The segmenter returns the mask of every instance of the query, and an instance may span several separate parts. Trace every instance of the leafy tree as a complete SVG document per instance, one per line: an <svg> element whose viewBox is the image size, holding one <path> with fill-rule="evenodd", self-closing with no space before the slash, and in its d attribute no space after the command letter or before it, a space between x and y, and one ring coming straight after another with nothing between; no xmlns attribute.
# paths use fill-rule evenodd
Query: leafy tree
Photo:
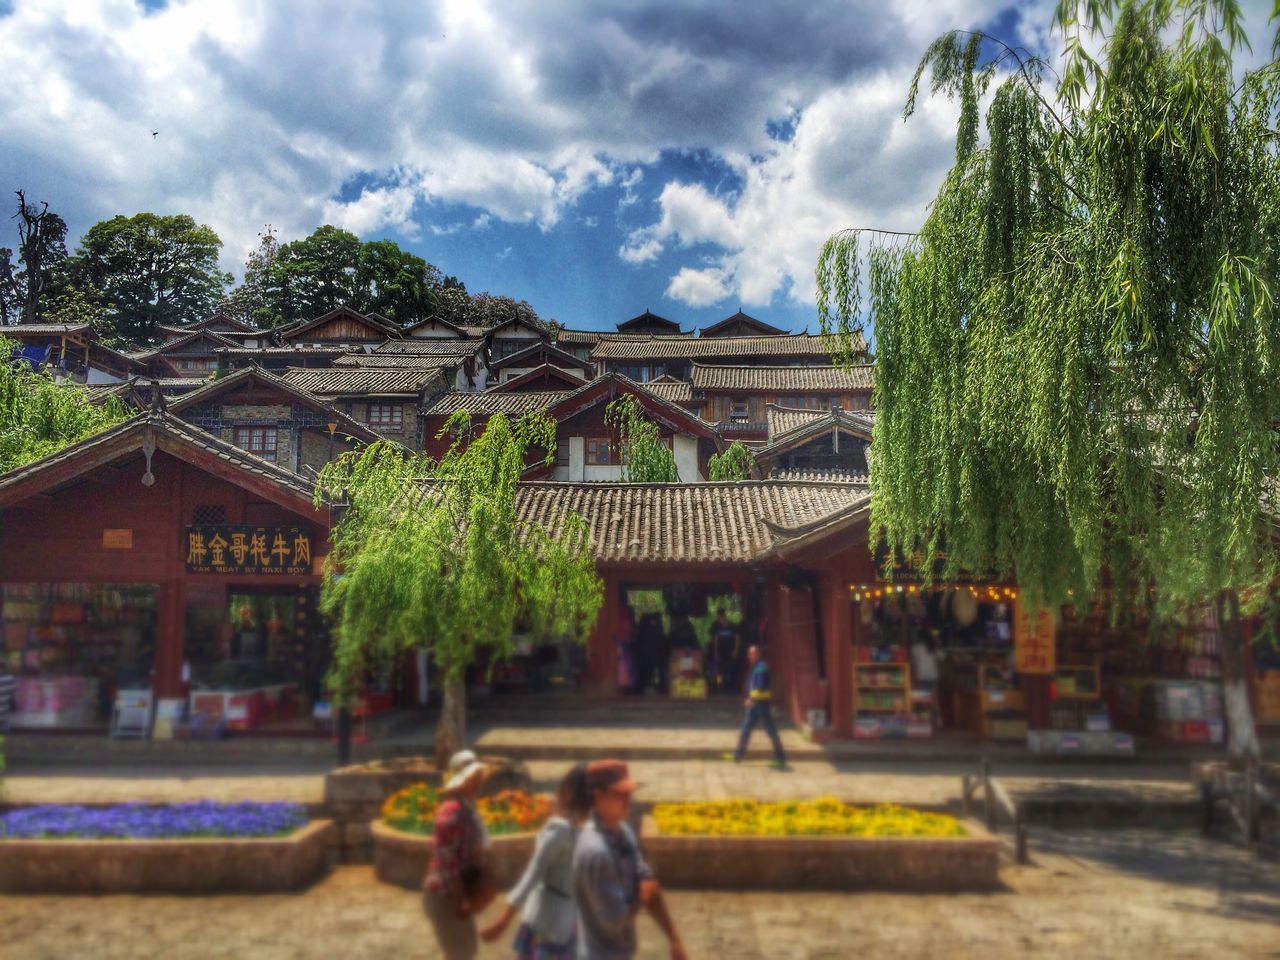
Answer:
<svg viewBox="0 0 1280 960"><path fill-rule="evenodd" d="M0 474L53 453L62 447L107 428L128 418L129 414L123 404L112 398L101 404L91 402L89 393L83 386L67 381L55 382L44 373L33 371L28 363L7 361L0 364ZM0 356L10 358L18 344L0 337Z"/></svg>
<svg viewBox="0 0 1280 960"><path fill-rule="evenodd" d="M735 440L726 450L709 458L708 465L709 480L713 482L740 481L751 479L756 470L755 458L740 440Z"/></svg>
<svg viewBox="0 0 1280 960"><path fill-rule="evenodd" d="M65 242L67 226L62 218L48 209L48 202L43 202L38 207L27 202L24 191L17 190L18 204L14 219L18 221L19 243L17 253L21 267L15 271L12 249L0 247L0 323L34 323L42 319L52 275L61 268L67 257Z"/></svg>
<svg viewBox="0 0 1280 960"><path fill-rule="evenodd" d="M247 255L243 280L219 305L219 309L230 317L263 329L274 327L280 320L274 309L271 295L272 273L279 255L280 243L274 227L268 223L259 234L258 246Z"/></svg>
<svg viewBox="0 0 1280 960"><path fill-rule="evenodd" d="M956 159L918 236L905 240L880 235L870 245L868 281L878 353L872 523L902 555L931 558L945 547L945 578L963 569L1000 576L1014 572L1031 604L1081 603L1109 577L1122 605L1152 603L1161 616L1211 602L1220 616L1231 750L1256 755L1258 747L1245 691L1241 604L1277 570L1271 523L1280 403L1280 333L1273 296L1280 283L1280 169L1275 132L1279 86L1275 64L1236 82L1231 55L1247 43L1234 0L1061 0L1054 21L1068 42L1065 66L1055 89L1044 83L1042 63L987 36L950 33L931 45L919 69L932 69L932 87L961 101ZM824 327L850 335L861 322L858 231L836 235L824 247L818 270ZM986 117L986 142L979 137L979 97L998 80ZM920 71L906 104L912 112Z"/></svg>
<svg viewBox="0 0 1280 960"><path fill-rule="evenodd" d="M363 313L376 313L405 326L436 313L436 291L457 280L443 275L436 267L390 240L362 242L354 233L326 224L307 237L280 245L270 225L260 236L259 246L246 260L244 280L228 298L225 308L230 314L264 328L316 317L342 305Z"/></svg>
<svg viewBox="0 0 1280 960"><path fill-rule="evenodd" d="M408 325L435 314L436 291L443 282L443 276L437 268L418 256L402 249L391 240L365 242L360 251L355 281L359 292L359 311L379 314L401 325Z"/></svg>
<svg viewBox="0 0 1280 960"><path fill-rule="evenodd" d="M484 291L472 297L466 316L466 323L482 327L493 327L513 319L520 319L540 329L544 328L544 323L530 304L523 300L517 302L511 297L503 295L494 295Z"/></svg>
<svg viewBox="0 0 1280 960"><path fill-rule="evenodd" d="M459 283L453 286L446 285L436 293L436 315L440 318L456 325L462 325L471 323L469 318L472 300L464 285Z"/></svg>
<svg viewBox="0 0 1280 960"><path fill-rule="evenodd" d="M165 216L142 212L132 217L117 216L93 225L84 235L71 265L83 274L89 287L100 291L107 306L108 332L122 343L142 346L157 341L157 324L179 325L211 315L231 277L218 269L218 258L222 243L215 231L184 214Z"/></svg>
<svg viewBox="0 0 1280 960"><path fill-rule="evenodd" d="M627 482L642 483L676 483L680 479L673 453L662 441L658 426L644 415L643 409L633 395L625 394L607 404L605 419L618 433L622 479Z"/></svg>
<svg viewBox="0 0 1280 960"><path fill-rule="evenodd" d="M543 412L512 423L503 414L491 417L484 432L473 438L465 413L453 416L441 434L457 438L439 461L384 441L345 455L324 467L317 482L316 503L347 497L349 506L332 533L331 574L322 587L322 608L334 619L334 657L330 683L339 693L352 690L370 667L424 645L429 646L442 676L445 697L435 745L439 763L465 742L465 673L483 651L495 662L511 657L516 629L535 638L583 640L602 604L603 587L595 568L585 523L575 515L555 534L519 518L514 497L528 451L535 448L555 451L555 423Z"/></svg>

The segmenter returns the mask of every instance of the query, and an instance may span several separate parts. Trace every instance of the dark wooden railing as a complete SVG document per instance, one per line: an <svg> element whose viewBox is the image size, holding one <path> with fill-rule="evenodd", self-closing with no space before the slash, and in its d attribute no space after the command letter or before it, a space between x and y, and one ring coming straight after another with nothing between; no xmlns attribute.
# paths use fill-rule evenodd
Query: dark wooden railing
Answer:
<svg viewBox="0 0 1280 960"><path fill-rule="evenodd" d="M984 824L994 834L998 832L998 822L1000 813L1012 822L1014 828L1016 861L1020 864L1030 863L1024 810L1021 804L1013 801L1004 786L991 776L989 759L983 757L979 774L975 777L967 774L962 777L962 813L966 818L972 816L973 806L977 793L981 790Z"/></svg>

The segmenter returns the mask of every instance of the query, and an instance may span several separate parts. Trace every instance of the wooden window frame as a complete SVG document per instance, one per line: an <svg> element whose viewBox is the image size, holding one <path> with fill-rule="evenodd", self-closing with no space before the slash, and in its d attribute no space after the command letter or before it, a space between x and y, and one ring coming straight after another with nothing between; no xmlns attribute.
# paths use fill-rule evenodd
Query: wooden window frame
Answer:
<svg viewBox="0 0 1280 960"><path fill-rule="evenodd" d="M235 445L240 448L265 460L275 463L278 453L279 430L276 426L247 425L235 427ZM255 448L255 438L258 442Z"/></svg>
<svg viewBox="0 0 1280 960"><path fill-rule="evenodd" d="M403 429L403 405L392 403L369 403L367 422L370 427L377 427L397 429Z"/></svg>

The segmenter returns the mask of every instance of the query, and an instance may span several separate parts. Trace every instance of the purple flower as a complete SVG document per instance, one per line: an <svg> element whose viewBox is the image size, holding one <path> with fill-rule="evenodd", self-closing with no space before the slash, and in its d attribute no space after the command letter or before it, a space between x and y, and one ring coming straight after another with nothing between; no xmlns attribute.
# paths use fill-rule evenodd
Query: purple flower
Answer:
<svg viewBox="0 0 1280 960"><path fill-rule="evenodd" d="M308 818L304 807L291 803L222 803L200 801L191 803L165 805L123 804L106 807L89 807L73 805L43 805L15 810L0 815L0 838L137 838L156 839L202 837L273 837L288 834L305 824Z"/></svg>

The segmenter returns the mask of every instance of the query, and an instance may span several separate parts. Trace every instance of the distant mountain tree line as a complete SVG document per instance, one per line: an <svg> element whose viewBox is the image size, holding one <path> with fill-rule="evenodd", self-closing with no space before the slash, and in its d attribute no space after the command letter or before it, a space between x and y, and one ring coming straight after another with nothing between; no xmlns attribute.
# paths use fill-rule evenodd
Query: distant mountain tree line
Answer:
<svg viewBox="0 0 1280 960"><path fill-rule="evenodd" d="M364 241L349 231L325 224L305 238L283 242L269 225L246 260L241 283L218 267L223 244L216 232L185 214L116 216L88 228L74 253L67 252L65 221L44 203L34 204L17 191L17 248L0 247L0 323L91 323L105 341L122 348L143 347L160 341L159 325L182 326L220 311L264 329L313 318L340 306L378 315L405 326L433 316L460 325L490 327L515 317L544 326L528 302L490 293L469 294L464 283L390 240Z"/></svg>

